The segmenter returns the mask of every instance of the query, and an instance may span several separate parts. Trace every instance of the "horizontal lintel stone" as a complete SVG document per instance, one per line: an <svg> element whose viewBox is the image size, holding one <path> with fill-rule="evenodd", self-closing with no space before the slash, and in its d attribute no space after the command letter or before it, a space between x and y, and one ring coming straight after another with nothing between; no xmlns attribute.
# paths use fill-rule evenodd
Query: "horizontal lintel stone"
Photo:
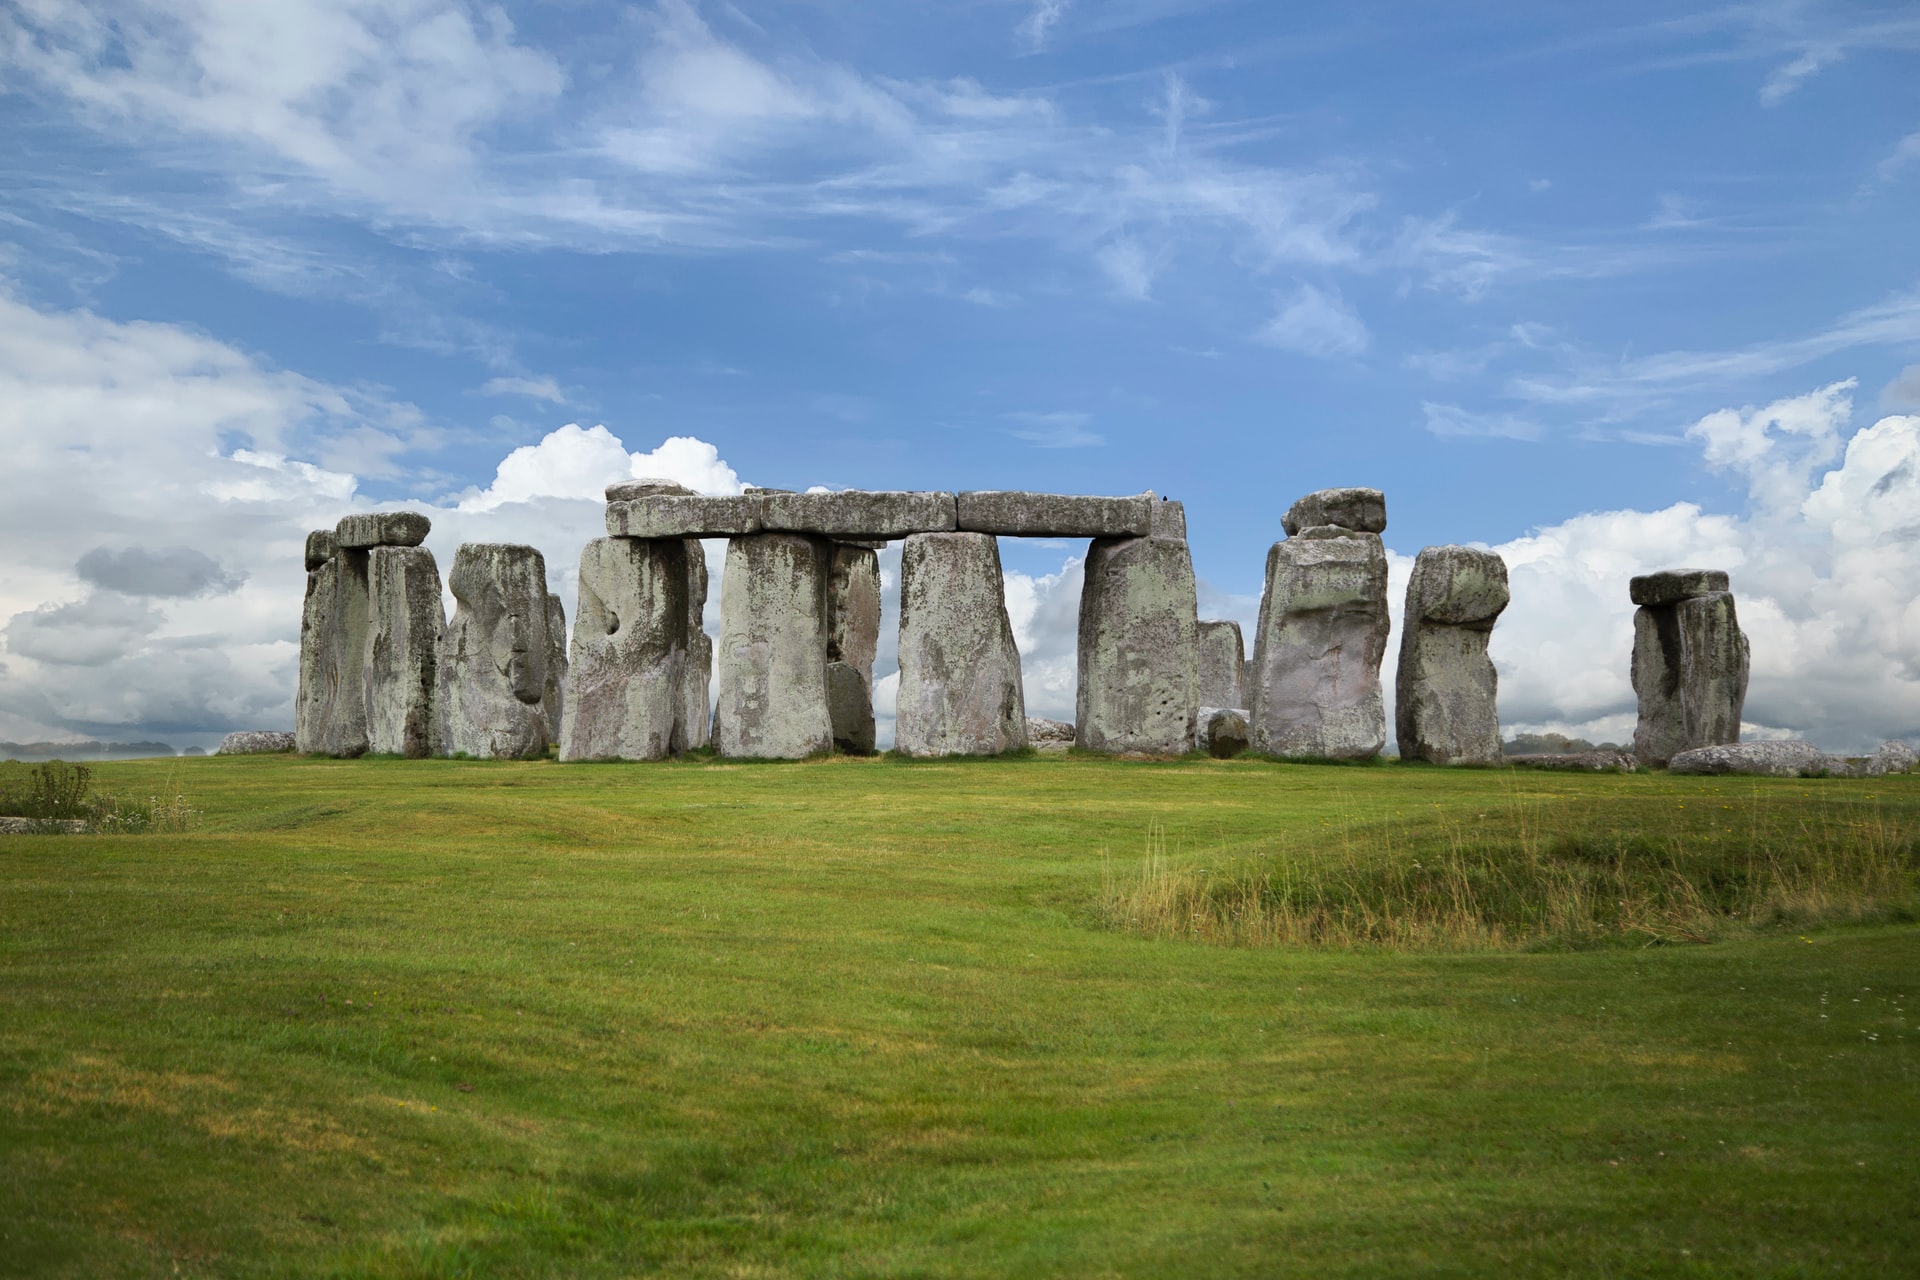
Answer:
<svg viewBox="0 0 1920 1280"><path fill-rule="evenodd" d="M691 496L657 493L615 498L607 506L607 528L610 536L642 538L685 537L728 537L777 532L810 534L842 540L883 542L921 532L946 532L955 529L954 495L942 492L858 491L807 493L755 490L735 496Z"/></svg>
<svg viewBox="0 0 1920 1280"><path fill-rule="evenodd" d="M1630 597L1635 606L1654 607L1677 604L1688 599L1725 592L1730 589L1728 573L1721 570L1695 569L1676 569L1633 577L1630 581Z"/></svg>
<svg viewBox="0 0 1920 1280"><path fill-rule="evenodd" d="M957 494L957 528L962 531L1011 536L1054 537L1111 537L1146 536L1154 532L1154 497L1151 493L1124 497L1079 496L1016 491L976 491Z"/></svg>
<svg viewBox="0 0 1920 1280"><path fill-rule="evenodd" d="M367 549L380 546L409 547L421 545L430 531L430 520L425 515L408 511L352 514L344 517L337 524L334 536L338 549Z"/></svg>

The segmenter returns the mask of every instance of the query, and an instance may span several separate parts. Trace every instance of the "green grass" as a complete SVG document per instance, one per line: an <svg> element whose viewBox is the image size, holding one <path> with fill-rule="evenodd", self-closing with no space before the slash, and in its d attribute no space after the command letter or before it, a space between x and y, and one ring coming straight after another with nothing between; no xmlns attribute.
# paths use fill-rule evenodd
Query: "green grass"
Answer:
<svg viewBox="0 0 1920 1280"><path fill-rule="evenodd" d="M183 794L198 820L184 833L0 837L0 1273L24 1275L801 1275L1888 1275L1919 1258L1920 928L1910 923L1920 778L1797 782L1043 758L1001 762L605 765L257 759L100 765L97 782L117 795ZM1655 866L1634 883L1691 883L1745 865L1749 880L1688 907L1704 943L1659 943L1629 915L1567 929L1526 917L1527 857L1543 868ZM1410 863L1439 855L1484 875L1470 914L1495 929L1368 932L1353 911L1422 911ZM1317 885L1350 923L1294 944L1233 914L1286 901L1274 886ZM1158 882L1180 883L1217 927L1166 930L1167 917L1116 910Z"/></svg>

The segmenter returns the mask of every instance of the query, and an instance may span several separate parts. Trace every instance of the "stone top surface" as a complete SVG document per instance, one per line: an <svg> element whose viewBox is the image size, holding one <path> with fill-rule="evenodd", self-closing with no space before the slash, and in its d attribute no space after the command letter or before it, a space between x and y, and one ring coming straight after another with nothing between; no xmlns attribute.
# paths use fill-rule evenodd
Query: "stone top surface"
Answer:
<svg viewBox="0 0 1920 1280"><path fill-rule="evenodd" d="M1694 569L1676 569L1633 577L1630 582L1630 594L1633 603L1640 606L1659 606L1676 604L1688 599L1730 591L1729 575L1723 570Z"/></svg>
<svg viewBox="0 0 1920 1280"><path fill-rule="evenodd" d="M918 533L975 532L1007 536L1080 537L1160 536L1184 538L1184 512L1178 503L1159 501L1150 493L1120 498L996 491L957 494L937 491L850 491L801 493L756 488L733 496L702 496L641 487L662 482L634 481L608 486L607 529L616 538L727 537L776 532L804 533L852 542L885 542Z"/></svg>
<svg viewBox="0 0 1920 1280"><path fill-rule="evenodd" d="M307 571L311 572L320 568L333 558L337 549L335 536L332 530L314 530L307 535L304 550L304 560Z"/></svg>
<svg viewBox="0 0 1920 1280"><path fill-rule="evenodd" d="M606 486L605 495L607 502L628 501L642 497L659 496L697 496L695 491L675 481L659 478L640 478L617 482Z"/></svg>
<svg viewBox="0 0 1920 1280"><path fill-rule="evenodd" d="M1301 530L1318 526L1334 526L1366 533L1382 534L1386 527L1385 498L1381 490L1366 488L1332 488L1311 493L1296 501L1282 519L1283 530L1290 536L1296 536Z"/></svg>
<svg viewBox="0 0 1920 1280"><path fill-rule="evenodd" d="M1489 627L1510 602L1508 573L1504 560L1494 552L1463 546L1452 545L1426 548L1419 553L1409 583L1407 602L1409 622L1424 621L1440 624Z"/></svg>
<svg viewBox="0 0 1920 1280"><path fill-rule="evenodd" d="M340 549L364 549L381 546L421 546L432 525L427 517L415 512L393 512L359 513L343 517L335 528L335 540Z"/></svg>

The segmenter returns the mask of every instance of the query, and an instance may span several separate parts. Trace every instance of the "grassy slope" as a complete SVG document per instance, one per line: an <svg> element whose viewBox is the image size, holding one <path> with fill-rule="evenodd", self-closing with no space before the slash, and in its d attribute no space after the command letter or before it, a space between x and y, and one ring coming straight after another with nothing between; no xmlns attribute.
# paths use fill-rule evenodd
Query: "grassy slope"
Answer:
<svg viewBox="0 0 1920 1280"><path fill-rule="evenodd" d="M1133 863L1153 822L1189 857L1292 843L1397 810L1465 822L1522 794L1576 795L1624 815L1713 798L1787 814L1870 793L1914 830L1920 779L1775 784L1186 762L1160 766L1072 759L910 765L881 761L627 767L252 758L103 766L107 786L142 794L172 779L207 816L190 836L0 838L0 1272L12 1274L718 1275L1767 1274L1895 1274L1919 1255L1920 929L1900 925L1677 947L1542 954L1423 955L1236 949L1140 939L1096 926L1104 852Z"/></svg>

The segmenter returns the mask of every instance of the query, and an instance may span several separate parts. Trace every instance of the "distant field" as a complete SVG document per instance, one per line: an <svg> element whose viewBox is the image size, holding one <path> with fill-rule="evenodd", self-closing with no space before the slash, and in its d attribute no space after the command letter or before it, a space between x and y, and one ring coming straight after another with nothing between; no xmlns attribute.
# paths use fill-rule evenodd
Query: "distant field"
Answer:
<svg viewBox="0 0 1920 1280"><path fill-rule="evenodd" d="M889 760L581 766L251 757L102 764L98 780L119 795L183 794L200 816L187 834L0 837L0 1274L43 1276L856 1276L1897 1275L1920 1259L1920 779L1760 781L1061 758L918 764Z"/></svg>

